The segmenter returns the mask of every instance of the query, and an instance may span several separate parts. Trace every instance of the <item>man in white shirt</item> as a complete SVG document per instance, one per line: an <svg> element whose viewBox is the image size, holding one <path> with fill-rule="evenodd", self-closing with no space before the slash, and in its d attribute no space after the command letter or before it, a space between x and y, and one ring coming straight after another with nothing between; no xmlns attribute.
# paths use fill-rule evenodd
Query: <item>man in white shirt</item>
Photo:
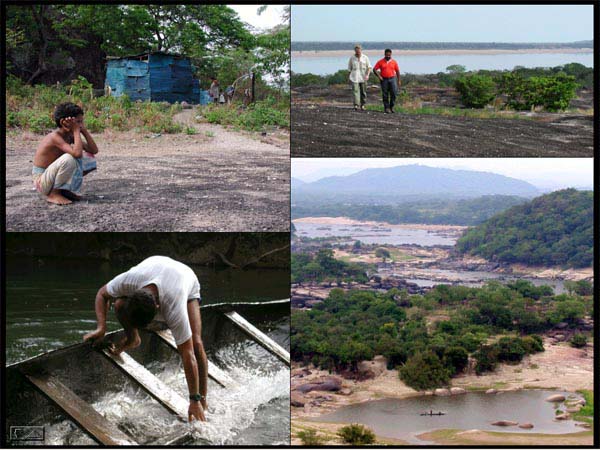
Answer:
<svg viewBox="0 0 600 450"><path fill-rule="evenodd" d="M366 101L366 89L369 76L371 72L371 65L368 57L362 53L362 48L360 44L356 44L355 49L355 54L350 57L348 64L348 70L350 71L349 78L352 85L354 101L354 109L357 110L359 109L364 110Z"/></svg>
<svg viewBox="0 0 600 450"><path fill-rule="evenodd" d="M111 352L117 355L125 350L139 346L140 340L138 329L146 327L152 320L164 321L172 333L182 359L190 396L190 403L188 411L189 420L205 420L207 386L208 364L201 337L200 294L200 284L193 270L184 264L165 256L152 256L125 272L117 276L99 289L95 301L95 309L97 320L97 329L85 335L83 340L98 343L104 338L106 330L106 318L110 303L114 304L115 315L124 328L125 336L117 345L110 348Z"/></svg>

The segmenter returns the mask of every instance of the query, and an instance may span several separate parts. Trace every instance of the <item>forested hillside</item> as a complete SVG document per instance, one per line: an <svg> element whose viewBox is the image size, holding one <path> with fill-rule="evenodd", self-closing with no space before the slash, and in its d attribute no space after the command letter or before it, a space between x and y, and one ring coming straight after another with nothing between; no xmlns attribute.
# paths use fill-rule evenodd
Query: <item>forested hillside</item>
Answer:
<svg viewBox="0 0 600 450"><path fill-rule="evenodd" d="M482 224L469 230L458 241L456 247L459 253L477 255L495 261L533 265L573 267L589 267L593 261L593 192L567 189L538 197L525 204L515 206L510 209L491 218Z"/></svg>
<svg viewBox="0 0 600 450"><path fill-rule="evenodd" d="M431 199L414 202L380 205L353 204L349 203L317 204L305 202L300 205L293 205L292 214L292 219L303 217L347 217L358 220L380 221L392 224L411 223L455 225L477 225L488 219L494 215L511 207L527 201L525 198L516 196L494 195L489 195L471 199L456 200L446 199Z"/></svg>

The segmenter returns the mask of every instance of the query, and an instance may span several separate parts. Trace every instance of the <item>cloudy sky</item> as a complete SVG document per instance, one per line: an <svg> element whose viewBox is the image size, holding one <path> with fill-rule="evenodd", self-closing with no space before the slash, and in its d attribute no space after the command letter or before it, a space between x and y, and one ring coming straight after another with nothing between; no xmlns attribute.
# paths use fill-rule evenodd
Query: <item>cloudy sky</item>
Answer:
<svg viewBox="0 0 600 450"><path fill-rule="evenodd" d="M347 175L367 168L384 167L391 167L412 164L417 164L435 167L491 172L527 181L541 189L557 189L567 187L578 187L591 188L593 184L593 158L587 158L294 158L292 162L292 176L307 182L334 175Z"/></svg>
<svg viewBox="0 0 600 450"><path fill-rule="evenodd" d="M566 42L593 39L593 5L292 5L292 41L363 41L494 42Z"/></svg>
<svg viewBox="0 0 600 450"><path fill-rule="evenodd" d="M245 22L262 31L273 27L281 23L281 16L283 11L284 5L269 5L265 11L259 16L257 12L261 5L227 5L236 11L243 22Z"/></svg>

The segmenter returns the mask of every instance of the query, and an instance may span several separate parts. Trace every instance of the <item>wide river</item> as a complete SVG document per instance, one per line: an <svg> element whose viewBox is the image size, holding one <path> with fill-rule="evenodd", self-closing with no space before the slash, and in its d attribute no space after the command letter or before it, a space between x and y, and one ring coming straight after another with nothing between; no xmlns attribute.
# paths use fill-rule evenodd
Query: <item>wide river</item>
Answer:
<svg viewBox="0 0 600 450"><path fill-rule="evenodd" d="M367 244L390 245L420 245L425 247L436 246L454 246L458 238L462 233L461 229L439 231L427 229L419 225L390 225L382 223L376 224L365 223L351 224L332 223L325 219L321 222L313 222L293 221L298 237L318 238L339 237L343 243L351 243L357 240ZM395 272L393 268L381 268L380 273L399 277L423 287L430 287L440 284L447 284L454 281L459 284L474 287L482 286L487 280L496 280L507 283L520 279L531 281L535 286L546 285L551 286L556 294L566 293L563 281L555 279L550 280L520 276L514 276L486 271L468 271L437 269L431 268L418 270L425 276L413 277L407 277Z"/></svg>
<svg viewBox="0 0 600 450"><path fill-rule="evenodd" d="M54 349L80 342L85 332L95 329L94 298L98 288L131 265L109 264L93 260L79 260L75 262L47 259L33 262L29 259L12 258L7 262L6 309L6 355L8 364ZM228 361L229 375L240 382L240 389L223 389L211 382L209 392L209 421L200 428L198 435L214 444L247 445L287 445L289 438L289 369L281 364L265 364L265 351L251 340L241 347L223 348L219 356L219 361ZM205 267L192 266L199 279L204 303L238 302L257 302L289 298L289 272L285 270L215 270ZM125 420L149 435L160 435L167 429L180 426L175 419L168 419L174 422L160 422L158 413L153 413L152 404L140 397L139 389L130 389L117 393L108 394L93 406L103 414L119 422ZM45 443L49 445L94 445L91 440L66 420L47 427L46 436L64 436L62 440ZM152 369L155 374L174 389L186 394L186 383L179 356L174 354L171 362ZM269 324L269 335L283 345L289 344L289 317ZM108 326L109 331L121 328L110 312ZM199 439L198 445L206 442Z"/></svg>
<svg viewBox="0 0 600 450"><path fill-rule="evenodd" d="M555 421L555 405L544 400L549 396L561 392L538 390L522 390L492 395L478 392L444 397L434 396L422 396L403 399L387 399L366 402L343 407L331 413L320 416L316 419L320 422L343 423L358 423L363 424L374 430L377 435L405 440L413 444L432 444L420 439L416 435L439 429L456 429L467 430L474 429L494 431L529 433L562 434L583 431L573 420ZM522 429L515 426L502 428L490 424L500 420L507 420L523 423L532 423L535 427L530 430ZM440 416L423 416L419 414L430 411L447 413ZM574 395L562 392L565 396Z"/></svg>
<svg viewBox="0 0 600 450"><path fill-rule="evenodd" d="M455 244L460 232L438 232L420 228L416 224L414 227L408 226L400 226L383 224L377 225L362 224L362 225L331 224L324 221L323 223L311 223L294 221L294 225L298 236L303 237L315 238L326 237L347 237L348 242L352 242L358 240L366 244L411 245L434 246L451 246Z"/></svg>
<svg viewBox="0 0 600 450"><path fill-rule="evenodd" d="M400 67L401 73L422 74L434 74L440 72L445 72L447 67L453 65L464 65L468 71L477 70L511 70L517 66L530 67L553 67L573 62L582 64L588 67L593 67L593 52L585 53L513 53L491 54L439 54L399 55L395 57ZM321 75L333 74L339 70L347 69L348 60L353 52L349 51L348 56L320 56L308 53L301 56L292 56L292 71L296 73L311 73ZM370 59L372 66L379 59L380 55L373 51L364 51Z"/></svg>

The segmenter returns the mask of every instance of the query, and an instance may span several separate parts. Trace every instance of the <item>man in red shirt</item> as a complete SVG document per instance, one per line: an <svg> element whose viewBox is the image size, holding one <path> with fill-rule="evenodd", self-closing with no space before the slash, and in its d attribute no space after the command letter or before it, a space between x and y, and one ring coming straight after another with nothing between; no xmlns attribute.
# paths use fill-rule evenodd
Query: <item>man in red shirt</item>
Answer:
<svg viewBox="0 0 600 450"><path fill-rule="evenodd" d="M391 58L392 54L392 50L387 48L384 52L384 58L378 61L374 67L373 70L380 80L384 105L385 113L394 113L393 109L398 90L401 83L399 67L396 61Z"/></svg>

